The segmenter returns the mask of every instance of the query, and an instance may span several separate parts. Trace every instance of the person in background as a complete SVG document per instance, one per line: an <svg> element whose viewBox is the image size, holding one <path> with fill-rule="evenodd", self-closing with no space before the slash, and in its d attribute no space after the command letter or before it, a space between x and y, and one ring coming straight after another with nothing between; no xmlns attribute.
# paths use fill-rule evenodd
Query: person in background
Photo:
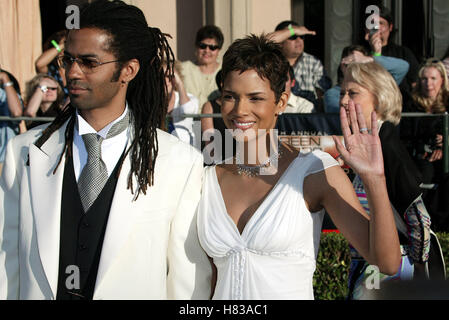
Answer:
<svg viewBox="0 0 449 320"><path fill-rule="evenodd" d="M414 53L407 47L395 44L392 39L392 36L395 31L394 28L394 21L390 11L385 6L379 6L380 11L379 18L379 31L378 31L382 44L382 55L402 59L408 62L409 68L405 81L401 82L400 87L404 102L403 105L406 106L411 102L411 93L413 88L416 84L418 77L419 63ZM370 44L371 39L370 30L365 29L365 40Z"/></svg>
<svg viewBox="0 0 449 320"><path fill-rule="evenodd" d="M431 224L430 217L422 198L422 191L420 187L422 177L400 140L397 128L401 118L402 96L396 82L390 74L376 62L367 63L352 63L347 66L341 91L341 109L349 114L351 104L360 105L362 114L367 125L366 130L370 132L377 129L381 144L388 196L395 216L395 221L400 240L402 257L400 266L394 275L387 275L374 271L380 281L397 280L407 280L423 278L434 276L438 278L439 274L429 274L429 257L431 241ZM365 280L373 271L356 250L352 248L351 253L352 262L350 267L349 282L349 299L363 299L365 292ZM366 197L366 185L357 174L353 181L353 185L360 202L369 214L372 209L372 205ZM376 129L369 120L373 111L377 114Z"/></svg>
<svg viewBox="0 0 449 320"><path fill-rule="evenodd" d="M286 85L285 90L289 96L286 109L285 109L284 113L310 113L314 112L314 104L306 99L296 95L292 91L292 89L295 85L296 80L294 74L293 67L289 66L288 79Z"/></svg>
<svg viewBox="0 0 449 320"><path fill-rule="evenodd" d="M68 91L66 87L65 71L59 67L57 62L57 58L63 54L65 46L65 42L67 34L67 30L62 30L55 33L49 37L46 41L43 46L43 52L38 58L35 62L35 69L38 74L47 74L55 79L63 89L66 97L68 96Z"/></svg>
<svg viewBox="0 0 449 320"><path fill-rule="evenodd" d="M449 86L448 75L442 62L435 58L430 58L421 67L418 74L418 83L413 92L413 98L415 105L414 111L422 111L428 113L444 113L449 107Z"/></svg>
<svg viewBox="0 0 449 320"><path fill-rule="evenodd" d="M18 83L14 76L0 67L0 116L17 117L22 117L23 107L20 95L20 88ZM3 163L5 160L6 147L9 140L20 133L19 124L18 122L10 121L0 121L0 176L2 171Z"/></svg>
<svg viewBox="0 0 449 320"><path fill-rule="evenodd" d="M26 100L24 112L24 116L31 117L56 117L61 114L64 103L64 93L58 82L51 76L44 74L39 74L27 83L26 92ZM33 128L45 122L29 121L27 124L27 129Z"/></svg>
<svg viewBox="0 0 449 320"><path fill-rule="evenodd" d="M222 117L215 118L209 117L201 118L201 126L202 136L206 137L203 143L202 148L204 151L204 148L214 141L216 141L216 145L214 145L214 150L210 150L210 155L206 152L205 156L209 155L211 158L209 162L208 159L205 159L205 164L209 165L213 163L217 163L224 160L226 155L226 147L225 143L226 131L226 127L223 121ZM218 97L210 100L204 104L202 110L202 114L221 114L221 98L222 80L221 76L223 72L220 70L217 74L215 80L218 88L217 93ZM215 148L221 149L221 155L215 154ZM214 139L215 135L220 135L219 142ZM213 133L214 137L208 136Z"/></svg>
<svg viewBox="0 0 449 320"><path fill-rule="evenodd" d="M422 112L432 114L441 114L447 111L449 107L449 89L447 73L442 62L435 58L431 58L426 61L420 69L418 75L418 82L412 93L413 104L409 111L414 112ZM442 159L442 128L441 119L437 118L417 118L413 121L413 132L409 133L413 138L413 149L411 152L424 176L424 183L431 183L437 176L431 163Z"/></svg>
<svg viewBox="0 0 449 320"><path fill-rule="evenodd" d="M200 106L203 106L208 100L217 97L211 96L218 89L214 80L217 73L220 69L221 64L218 59L220 51L223 45L224 39L222 32L217 26L212 25L208 25L201 28L197 31L195 42L195 54L196 60L195 62L187 61L182 62L181 74L184 80L184 84L186 91L198 98Z"/></svg>
<svg viewBox="0 0 449 320"><path fill-rule="evenodd" d="M353 62L364 63L376 61L378 63L383 67L391 74L398 85L402 82L406 75L409 67L408 63L404 60L396 58L376 55L372 56L368 53L364 47L360 45L352 45L344 48L342 52L342 57L338 72L338 84L325 92L324 99L324 108L326 113L338 113L340 108L340 97L341 85L347 65ZM376 52L380 52L381 48L378 46Z"/></svg>
<svg viewBox="0 0 449 320"><path fill-rule="evenodd" d="M429 206L437 231L449 231L449 197L447 196L449 191L449 179L448 175L444 173L443 162L443 126L442 117L412 117L402 124L401 129L402 138L406 143L407 148L409 152L423 176L423 183L431 190L426 190L424 199ZM418 74L418 82L412 93L413 103L408 111L411 112L420 112L430 114L443 114L449 110L449 82L445 67L441 61L434 58L429 58L421 67Z"/></svg>
<svg viewBox="0 0 449 320"><path fill-rule="evenodd" d="M172 120L169 124L168 131L179 138L180 140L190 144L196 146L200 137L196 136L194 128L194 119L190 117L184 117L185 114L199 114L199 108L198 99L190 93L186 92L180 73L180 67L178 62L175 62L174 72L172 76L166 76L166 83L168 94L168 98L169 100L167 114L171 116Z"/></svg>
<svg viewBox="0 0 449 320"><path fill-rule="evenodd" d="M305 42L304 40L306 35L316 35L315 31L311 31L303 26L299 26L295 21L283 21L277 25L274 32L268 35L270 39L281 44L282 50L289 63L293 67L296 80L292 92L296 95L304 98L312 102L317 110L321 110L322 106L322 97L325 91L331 87L332 83L330 79L327 75L321 62L318 58L305 52Z"/></svg>

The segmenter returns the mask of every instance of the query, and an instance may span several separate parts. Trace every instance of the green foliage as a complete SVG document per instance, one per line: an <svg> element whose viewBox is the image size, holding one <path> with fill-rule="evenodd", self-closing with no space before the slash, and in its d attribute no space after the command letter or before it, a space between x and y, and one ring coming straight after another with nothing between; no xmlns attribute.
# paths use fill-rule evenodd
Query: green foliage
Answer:
<svg viewBox="0 0 449 320"><path fill-rule="evenodd" d="M440 232L436 234L440 243L444 259L446 268L446 278L449 278L449 233Z"/></svg>
<svg viewBox="0 0 449 320"><path fill-rule="evenodd" d="M345 298L347 294L347 286L350 257L348 243L340 233L322 233L321 237L320 248L318 255L316 269L313 280L315 300L340 300Z"/></svg>
<svg viewBox="0 0 449 320"><path fill-rule="evenodd" d="M320 300L341 300L346 298L348 290L347 286L350 257L348 243L340 233L322 233L321 237L320 248L317 260L316 270L314 275L313 282L315 299ZM436 233L440 242L446 266L446 273L449 278L449 233Z"/></svg>

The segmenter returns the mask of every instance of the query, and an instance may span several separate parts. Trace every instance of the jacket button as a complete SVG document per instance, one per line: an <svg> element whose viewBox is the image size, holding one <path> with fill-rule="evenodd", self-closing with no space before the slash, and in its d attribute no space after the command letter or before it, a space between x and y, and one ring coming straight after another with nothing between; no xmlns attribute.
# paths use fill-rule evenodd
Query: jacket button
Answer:
<svg viewBox="0 0 449 320"><path fill-rule="evenodd" d="M80 250L86 250L88 247L83 244L82 244L79 246Z"/></svg>

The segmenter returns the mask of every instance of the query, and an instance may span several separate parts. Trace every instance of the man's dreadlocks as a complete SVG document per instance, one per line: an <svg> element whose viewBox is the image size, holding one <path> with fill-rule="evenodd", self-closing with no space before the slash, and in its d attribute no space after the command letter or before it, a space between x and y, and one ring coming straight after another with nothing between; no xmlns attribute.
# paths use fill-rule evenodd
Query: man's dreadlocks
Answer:
<svg viewBox="0 0 449 320"><path fill-rule="evenodd" d="M168 102L168 96L165 81L165 75L173 75L174 56L165 36L159 29L149 27L142 11L134 6L128 5L121 1L99 0L87 5L80 13L80 28L95 28L103 31L110 35L110 42L109 51L114 54L119 62L116 74L120 74L120 70L126 62L132 59L137 59L140 64L140 69L137 75L129 84L126 97L130 109L132 113L134 138L126 152L131 154L131 172L128 177L128 187L133 194L132 178L134 174L138 183L136 198L142 192L146 194L147 187L154 185L154 170L158 151L157 128L164 128ZM43 131L42 136L35 142L36 146L41 147L49 137L68 120L68 124L65 133L65 146L60 158L56 171L65 153L72 155L73 132L75 124L75 108L69 104L57 118ZM167 67L164 72L164 63Z"/></svg>

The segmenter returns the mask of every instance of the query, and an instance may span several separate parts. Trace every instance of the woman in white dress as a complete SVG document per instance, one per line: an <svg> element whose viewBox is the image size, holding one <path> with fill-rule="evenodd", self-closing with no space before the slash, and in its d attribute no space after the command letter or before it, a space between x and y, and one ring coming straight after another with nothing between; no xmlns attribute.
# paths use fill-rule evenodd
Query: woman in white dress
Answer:
<svg viewBox="0 0 449 320"><path fill-rule="evenodd" d="M238 146L236 156L219 164L205 169L203 196L200 202L198 217L198 232L200 241L216 268L216 275L213 286L213 299L313 299L312 279L315 268L324 208L328 212L336 226L370 264L377 265L384 274L395 274L400 262L400 247L386 188L381 147L376 128L376 114L372 114L372 133L368 132L360 107L351 102L347 113L343 108L340 113L345 146L334 137L337 148L345 162L353 168L364 181L371 210L370 218L360 204L348 177L331 156L321 151L315 151L306 155L299 153L291 146L284 143L278 144L273 130L278 116L287 106L287 95L285 91L288 69L288 64L278 45L263 36L252 36L234 42L223 57L222 116L227 128L233 130ZM240 146L251 149L254 145L258 146L257 153L240 151Z"/></svg>

